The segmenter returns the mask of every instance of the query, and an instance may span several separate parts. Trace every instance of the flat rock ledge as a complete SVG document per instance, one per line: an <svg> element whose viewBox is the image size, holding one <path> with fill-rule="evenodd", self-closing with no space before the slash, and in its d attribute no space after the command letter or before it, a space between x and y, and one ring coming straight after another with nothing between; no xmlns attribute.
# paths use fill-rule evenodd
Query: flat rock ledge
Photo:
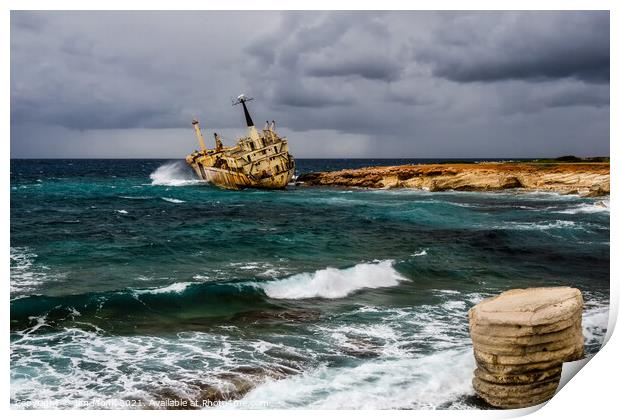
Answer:
<svg viewBox="0 0 620 420"><path fill-rule="evenodd" d="M358 169L347 169L338 171L301 174L296 183L312 186L331 186L373 188L404 188L421 189L429 191L495 191L509 189L520 189L532 191L545 191L594 197L608 195L610 191L610 165L606 163L541 164L527 163L475 163L471 164L435 164L370 167Z"/></svg>
<svg viewBox="0 0 620 420"><path fill-rule="evenodd" d="M581 325L583 299L579 289L567 287L548 287L510 290L483 301L469 310L469 326L477 366L472 384L477 394L491 405L500 408L521 408L536 405L548 400L554 395L559 384L563 363L580 359L584 353L584 338Z"/></svg>

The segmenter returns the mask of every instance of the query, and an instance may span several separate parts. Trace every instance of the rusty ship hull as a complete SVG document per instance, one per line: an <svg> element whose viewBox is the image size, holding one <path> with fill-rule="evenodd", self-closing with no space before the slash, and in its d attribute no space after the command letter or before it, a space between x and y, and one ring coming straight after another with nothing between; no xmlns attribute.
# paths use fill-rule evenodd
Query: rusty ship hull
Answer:
<svg viewBox="0 0 620 420"><path fill-rule="evenodd" d="M225 189L259 188L266 189L284 189L293 178L295 171L295 160L289 152L287 139L279 135L275 129L275 121L267 122L264 129L260 133L255 127L245 103L252 99L240 94L236 103L242 105L248 129L248 136L238 139L236 145L231 147L224 147L218 135L214 132L215 142L215 148L209 150L205 145L204 139L198 120L193 121L194 130L200 146L200 150L194 152L186 157L186 162L194 171L198 177L206 182Z"/></svg>
<svg viewBox="0 0 620 420"><path fill-rule="evenodd" d="M219 168L205 167L200 168L201 164L197 163L191 166L199 178L220 188L236 190L246 188L277 189L283 189L288 185L294 176L295 168L290 169L262 179L252 179L243 173Z"/></svg>

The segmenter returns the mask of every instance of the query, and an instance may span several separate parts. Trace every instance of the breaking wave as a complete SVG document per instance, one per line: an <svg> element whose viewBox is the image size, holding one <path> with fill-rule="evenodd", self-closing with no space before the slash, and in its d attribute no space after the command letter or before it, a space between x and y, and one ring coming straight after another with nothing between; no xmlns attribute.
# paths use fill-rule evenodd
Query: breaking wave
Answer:
<svg viewBox="0 0 620 420"><path fill-rule="evenodd" d="M280 280L259 284L270 298L283 299L327 298L332 299L344 297L358 290L366 288L377 288L395 286L406 279L393 268L394 260L386 260L375 263L361 263L346 269L327 268L319 270L313 273L302 273Z"/></svg>
<svg viewBox="0 0 620 420"><path fill-rule="evenodd" d="M166 286L157 288L145 289L134 290L134 294L138 295L147 294L177 293L178 294L183 293L190 285L197 284L192 282L179 282Z"/></svg>
<svg viewBox="0 0 620 420"><path fill-rule="evenodd" d="M189 169L181 162L171 162L162 165L156 169L151 175L150 173L151 185L172 186L181 186L195 184L202 181L195 179Z"/></svg>
<svg viewBox="0 0 620 420"><path fill-rule="evenodd" d="M207 395L224 400L239 400L240 406L258 408L379 409L465 409L478 408L471 385L471 377L475 364L468 335L467 308L487 295L449 290L432 290L440 303L402 308L387 308L380 306L359 306L348 312L330 315L335 322L329 324L308 322L306 336L284 341L279 333L256 338L227 333L243 327L249 318L254 322L291 320L305 324L304 312L257 310L258 300L251 301L237 320L214 324L206 331L183 331L159 337L149 334L110 335L92 323L101 317L88 316L89 307L78 303L88 297L107 319L116 312L123 319L136 316L135 308L152 309L159 317L167 307L176 318L179 306L197 305L189 313L222 303L239 308L240 300L230 300L235 296L248 294L260 299L257 288L244 282L237 285L174 283L170 286L142 290L138 301L126 299L132 294L119 292L53 299L39 296L22 300L31 325L21 330L12 329L12 365L16 371L25 370L29 375L14 374L11 385L11 405L27 408L34 388L39 398L58 402L53 408L79 408L79 404L95 399L108 398L109 408L123 408L123 399L138 399L146 402L169 398L174 400L202 398ZM606 331L608 305L587 300L583 316L584 334L589 355L598 350ZM358 270L367 273L380 267L390 272L391 260L372 264L364 263L339 272ZM34 355L23 357L35 345L40 346L41 337L54 343L53 347L42 346ZM61 318L49 310L58 311L58 303L67 309ZM33 307L48 306L44 313L33 316ZM347 360L345 365L332 364L334 355ZM13 301L11 313L19 312L20 301ZM48 386L49 375L60 386ZM74 320L51 328L63 319ZM118 384L111 393L109 383ZM76 357L75 348L83 352ZM68 359L72 363L58 363Z"/></svg>
<svg viewBox="0 0 620 420"><path fill-rule="evenodd" d="M242 401L251 405L265 400L271 409L293 408L328 409L463 409L480 408L470 399L475 398L471 380L475 364L467 327L467 308L485 297L475 293L463 294L457 291L437 290L438 296L450 299L438 305L424 305L413 311L406 309L389 309L378 307L362 307L348 314L358 320L369 319L368 324L362 322L358 325L318 326L314 336L321 338L325 345L339 348L341 354L373 357L353 366L335 367L325 363L302 374L279 380L269 379L249 392ZM608 305L589 301L583 315L583 330L586 341L586 354L592 354L598 351L606 332ZM411 349L422 349L426 344L432 349L430 353L420 355Z"/></svg>
<svg viewBox="0 0 620 420"><path fill-rule="evenodd" d="M544 231L554 229L576 229L583 230L584 228L580 224L573 221L563 220L555 220L557 221L534 222L506 222L506 224L501 226L494 227L498 229L519 230L537 230Z"/></svg>
<svg viewBox="0 0 620 420"><path fill-rule="evenodd" d="M163 197L162 196L162 200L172 203L185 203L185 201L183 200L173 198Z"/></svg>
<svg viewBox="0 0 620 420"><path fill-rule="evenodd" d="M308 373L277 381L270 380L251 391L242 401L248 403L268 400L270 408L356 409L391 409L400 408L423 409L443 408L464 395L471 394L471 376L475 366L472 350L467 349L438 352L424 357L391 360L382 359L364 363L354 367L343 367L335 368L324 366Z"/></svg>
<svg viewBox="0 0 620 420"><path fill-rule="evenodd" d="M221 299L226 299L225 311L255 310L267 301L265 297L287 299L325 298L332 299L341 298L359 290L395 286L401 281L406 279L394 269L392 259L373 263L361 263L347 269L328 268L297 274L286 278L264 281L255 281L264 276L259 274L251 280L240 279L220 282L208 281L182 281L151 288L136 288L62 296L26 295L11 302L11 313L15 329L30 325L32 317L46 316L49 323L61 325L65 322L68 313L77 310L82 316L97 317L102 310L107 311L107 317L123 317L130 313L147 315L153 310L163 313L174 313L181 304L186 309L194 306L208 313L221 314Z"/></svg>
<svg viewBox="0 0 620 420"><path fill-rule="evenodd" d="M610 201L608 197L607 199L603 200L599 200L593 203L583 203L578 205L574 207L563 210L557 211L555 213L569 214L598 213L610 213Z"/></svg>

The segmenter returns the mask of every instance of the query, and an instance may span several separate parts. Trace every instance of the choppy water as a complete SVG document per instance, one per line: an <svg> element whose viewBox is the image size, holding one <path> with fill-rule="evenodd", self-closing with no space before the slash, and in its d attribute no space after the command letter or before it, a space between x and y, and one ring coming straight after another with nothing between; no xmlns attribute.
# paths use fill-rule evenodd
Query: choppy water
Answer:
<svg viewBox="0 0 620 420"><path fill-rule="evenodd" d="M240 407L300 408L484 408L470 386L474 364L467 328L467 310L482 299L510 288L566 284L582 289L586 302L584 321L588 353L597 352L605 333L609 292L609 200L538 193L434 193L400 190L368 190L292 187L284 191L224 191L196 182L182 162L147 160L88 160L22 161L11 161L11 404L15 407L138 407L162 401L235 400ZM406 161L299 160L299 171L402 163Z"/></svg>

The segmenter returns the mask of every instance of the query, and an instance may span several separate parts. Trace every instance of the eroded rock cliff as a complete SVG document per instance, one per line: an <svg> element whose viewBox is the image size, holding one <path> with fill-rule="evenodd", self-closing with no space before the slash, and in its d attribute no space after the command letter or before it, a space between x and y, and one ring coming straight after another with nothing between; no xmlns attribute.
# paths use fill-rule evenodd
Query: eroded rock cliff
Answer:
<svg viewBox="0 0 620 420"><path fill-rule="evenodd" d="M610 168L608 163L545 164L523 163L477 163L475 164L434 164L373 167L326 172L317 172L300 175L297 181L309 185L338 186L376 188L414 188L435 191L455 190L460 191L488 191L518 188L529 190L548 191L570 194L580 194L586 196L597 196L610 194Z"/></svg>

